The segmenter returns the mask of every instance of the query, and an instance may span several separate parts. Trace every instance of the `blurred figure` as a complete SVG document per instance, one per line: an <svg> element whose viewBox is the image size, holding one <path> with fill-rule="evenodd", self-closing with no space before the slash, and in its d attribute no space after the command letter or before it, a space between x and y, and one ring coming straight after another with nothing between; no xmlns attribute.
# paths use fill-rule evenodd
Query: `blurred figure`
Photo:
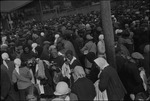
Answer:
<svg viewBox="0 0 150 101"><path fill-rule="evenodd" d="M63 82L59 82L56 86L56 91L55 89L54 95L56 95L56 99L55 97L52 101L77 101L78 100L76 95L72 93L71 94L71 90L68 86L67 83L66 83L62 81Z"/></svg>
<svg viewBox="0 0 150 101"><path fill-rule="evenodd" d="M100 57L94 60L97 66L97 69L98 67L100 71L101 71L99 75L100 82L99 83L99 88L102 93L105 89L107 91L108 99L109 100L123 100L124 97L126 93L126 91L118 75L116 70L108 64L106 60L103 58Z"/></svg>
<svg viewBox="0 0 150 101"><path fill-rule="evenodd" d="M26 100L26 97L29 92L29 88L31 87L32 83L31 81L32 77L31 73L30 72L29 68L27 68L27 66L21 64L21 60L18 58L17 57L14 61L15 65L15 68L12 75L12 79L13 83L17 83L17 85L19 92L20 96L20 100L24 100L22 101Z"/></svg>
<svg viewBox="0 0 150 101"><path fill-rule="evenodd" d="M95 88L92 82L93 81L91 81L85 77L86 75L83 69L84 68L80 66L76 66L73 71L73 75L72 73L74 80L74 82L71 88L71 91L75 94L76 94L79 100L80 101L85 100L89 101L93 101L95 96L96 96L96 93Z"/></svg>

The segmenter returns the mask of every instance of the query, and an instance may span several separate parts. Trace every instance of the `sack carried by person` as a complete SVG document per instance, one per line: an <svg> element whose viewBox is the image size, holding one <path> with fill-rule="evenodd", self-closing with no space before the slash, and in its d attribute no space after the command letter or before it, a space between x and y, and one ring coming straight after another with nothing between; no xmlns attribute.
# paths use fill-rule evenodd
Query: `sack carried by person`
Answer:
<svg viewBox="0 0 150 101"><path fill-rule="evenodd" d="M98 87L99 83L99 80L97 80L94 84L96 92L96 98L95 96L94 101L108 101L107 91L105 89L102 93L99 89L99 85Z"/></svg>

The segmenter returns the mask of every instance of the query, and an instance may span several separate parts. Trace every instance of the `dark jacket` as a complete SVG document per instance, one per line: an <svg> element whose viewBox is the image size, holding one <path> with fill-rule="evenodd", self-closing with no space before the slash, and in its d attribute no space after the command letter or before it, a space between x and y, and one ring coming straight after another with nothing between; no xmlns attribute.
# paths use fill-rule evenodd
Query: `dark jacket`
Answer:
<svg viewBox="0 0 150 101"><path fill-rule="evenodd" d="M118 75L116 70L110 66L106 66L108 67L105 67L100 76L99 88L101 92L102 90L102 93L105 89L107 91L108 99L109 100L119 100L123 99L126 92L126 91Z"/></svg>
<svg viewBox="0 0 150 101"><path fill-rule="evenodd" d="M93 101L94 97L95 99L96 93L95 88L92 82L93 81L91 81L88 79L84 77L85 78L79 78L73 85L71 89L72 93L76 94L79 100L80 101L84 101L82 100L87 101Z"/></svg>
<svg viewBox="0 0 150 101"><path fill-rule="evenodd" d="M121 72L122 70L122 74L123 82L125 83L123 83L128 93L130 94L133 93L131 94L136 94L140 92L144 91L143 84L143 82L140 76L140 73L136 65L136 64L133 63L129 61L126 61L124 65L124 68L122 68Z"/></svg>
<svg viewBox="0 0 150 101"><path fill-rule="evenodd" d="M2 96L5 100L8 99L10 90L11 88L11 82L7 73L5 70L1 69L1 80L0 84L1 90L1 98Z"/></svg>

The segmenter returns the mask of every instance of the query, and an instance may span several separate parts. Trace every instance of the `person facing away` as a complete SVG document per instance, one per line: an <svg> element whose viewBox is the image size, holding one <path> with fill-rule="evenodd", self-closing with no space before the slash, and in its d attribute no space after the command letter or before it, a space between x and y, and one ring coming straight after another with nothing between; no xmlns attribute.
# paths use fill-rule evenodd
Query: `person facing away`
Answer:
<svg viewBox="0 0 150 101"><path fill-rule="evenodd" d="M78 98L78 101L84 101L82 100L89 101L93 101L96 95L95 86L94 88L93 82L85 77L86 76L84 70L83 71L83 67L80 66L76 66L73 71L73 75L72 73L74 80L74 82L71 88L72 93L76 94Z"/></svg>
<svg viewBox="0 0 150 101"><path fill-rule="evenodd" d="M108 100L122 100L124 97L126 93L126 91L118 75L116 70L108 64L106 60L103 58L100 57L94 60L94 61L96 64L98 69L99 68L101 72L99 75L99 80L100 78L99 84L99 88L102 93L105 89L107 92Z"/></svg>

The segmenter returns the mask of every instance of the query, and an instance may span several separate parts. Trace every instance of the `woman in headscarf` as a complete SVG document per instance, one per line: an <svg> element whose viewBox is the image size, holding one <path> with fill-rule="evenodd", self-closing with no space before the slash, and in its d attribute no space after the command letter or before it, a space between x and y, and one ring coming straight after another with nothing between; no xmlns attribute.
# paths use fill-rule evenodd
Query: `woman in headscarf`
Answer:
<svg viewBox="0 0 150 101"><path fill-rule="evenodd" d="M99 42L97 44L98 53L98 57L105 57L106 56L105 52L105 48L104 35L100 34L102 35L99 35Z"/></svg>
<svg viewBox="0 0 150 101"><path fill-rule="evenodd" d="M23 100L23 101L26 100L26 96L27 96L29 92L29 89L32 85L32 81L31 83L32 76L30 71L29 68L28 69L26 65L22 65L21 62L22 61L18 58L17 57L14 61L15 65L15 68L12 75L12 81L13 83L17 83L17 85L19 92L20 97L20 101Z"/></svg>
<svg viewBox="0 0 150 101"><path fill-rule="evenodd" d="M124 97L126 93L126 91L120 79L119 78L119 77L116 70L108 64L106 60L103 58L100 57L94 60L94 61L99 69L100 70L99 77L100 81L99 84L99 88L102 93L105 89L107 91L108 99L109 100L123 100Z"/></svg>
<svg viewBox="0 0 150 101"><path fill-rule="evenodd" d="M71 91L72 93L76 94L79 100L80 101L84 100L87 101L93 101L95 96L96 96L96 93L95 88L92 82L93 81L91 81L85 77L86 75L83 69L84 68L80 66L76 66L74 69L72 74L74 79L74 82L72 86Z"/></svg>

